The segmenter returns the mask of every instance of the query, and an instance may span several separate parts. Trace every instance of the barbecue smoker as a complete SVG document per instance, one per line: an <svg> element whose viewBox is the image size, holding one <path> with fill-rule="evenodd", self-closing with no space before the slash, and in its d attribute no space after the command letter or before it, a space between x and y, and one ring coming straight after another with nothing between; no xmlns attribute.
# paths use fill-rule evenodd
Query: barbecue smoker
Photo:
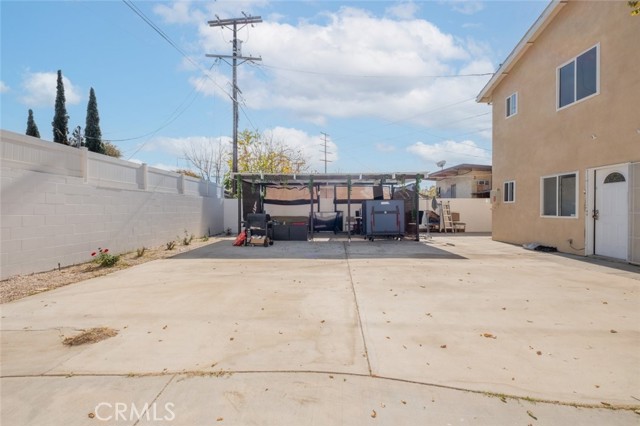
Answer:
<svg viewBox="0 0 640 426"><path fill-rule="evenodd" d="M405 226L404 219L404 201L400 200L367 200L362 202L362 207L361 211L362 217L362 227L361 232L365 239L373 241L375 237L391 237L399 239L404 237Z"/></svg>
<svg viewBox="0 0 640 426"><path fill-rule="evenodd" d="M270 215L259 213L249 213L246 218L245 225L246 239L243 245L262 246L267 247L273 244L273 227Z"/></svg>

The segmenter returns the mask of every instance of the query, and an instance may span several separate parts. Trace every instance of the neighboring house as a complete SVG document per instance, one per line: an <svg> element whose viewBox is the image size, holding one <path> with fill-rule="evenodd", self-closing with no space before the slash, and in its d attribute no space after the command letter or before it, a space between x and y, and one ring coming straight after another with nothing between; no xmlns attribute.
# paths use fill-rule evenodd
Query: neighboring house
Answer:
<svg viewBox="0 0 640 426"><path fill-rule="evenodd" d="M456 166L430 173L427 179L436 181L436 196L439 198L489 198L490 194L492 177L492 166L488 165L465 164L461 164Z"/></svg>
<svg viewBox="0 0 640 426"><path fill-rule="evenodd" d="M564 252L586 255L599 255L640 263L640 58L636 44L640 37L640 17L630 16L631 9L623 1L552 1L477 97L477 101L493 105L493 239L518 244L533 242L555 247Z"/></svg>

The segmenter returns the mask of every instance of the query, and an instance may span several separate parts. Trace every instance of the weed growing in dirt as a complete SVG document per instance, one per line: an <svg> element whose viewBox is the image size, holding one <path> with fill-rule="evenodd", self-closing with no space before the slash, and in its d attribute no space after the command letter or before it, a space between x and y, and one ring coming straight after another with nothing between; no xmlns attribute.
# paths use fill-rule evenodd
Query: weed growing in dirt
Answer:
<svg viewBox="0 0 640 426"><path fill-rule="evenodd" d="M189 235L186 229L184 231L184 236L182 239L182 244L185 246L191 245L190 244L194 238L195 237L194 234ZM180 237L177 238L180 239Z"/></svg>

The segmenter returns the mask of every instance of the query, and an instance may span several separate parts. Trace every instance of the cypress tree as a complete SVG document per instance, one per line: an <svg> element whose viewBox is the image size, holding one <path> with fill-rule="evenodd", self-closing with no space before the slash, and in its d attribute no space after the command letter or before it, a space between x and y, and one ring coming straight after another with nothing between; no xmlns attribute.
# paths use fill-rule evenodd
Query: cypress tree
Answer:
<svg viewBox="0 0 640 426"><path fill-rule="evenodd" d="M30 108L28 111L28 119L27 124L26 135L31 136L38 138L40 138L40 135L39 130L34 120L33 116L33 112Z"/></svg>
<svg viewBox="0 0 640 426"><path fill-rule="evenodd" d="M89 99L87 107L86 122L84 136L86 145L89 151L105 154L105 147L103 143L99 121L100 121L95 93L93 88L90 89Z"/></svg>
<svg viewBox="0 0 640 426"><path fill-rule="evenodd" d="M66 102L61 70L58 70L57 75L57 90L55 104L55 112L52 124L53 128L53 140L54 142L68 145L68 121L69 117L67 114L65 103Z"/></svg>

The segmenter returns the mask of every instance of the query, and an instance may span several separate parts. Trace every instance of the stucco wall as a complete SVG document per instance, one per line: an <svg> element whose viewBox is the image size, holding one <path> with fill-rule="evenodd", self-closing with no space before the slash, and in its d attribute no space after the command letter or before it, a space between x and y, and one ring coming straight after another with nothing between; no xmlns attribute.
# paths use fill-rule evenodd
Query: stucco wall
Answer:
<svg viewBox="0 0 640 426"><path fill-rule="evenodd" d="M492 172L478 171L474 171L467 175L455 176L437 181L436 186L439 190L439 196L448 198L452 197L451 189L452 185L456 185L456 198L474 198L473 194L476 190L478 180L488 180L490 185L492 180Z"/></svg>
<svg viewBox="0 0 640 426"><path fill-rule="evenodd" d="M492 232L492 215L490 199L481 199L463 198L447 199L443 198L438 200L440 202L449 203L451 208L451 212L456 212L460 213L460 222L466 223L466 232Z"/></svg>
<svg viewBox="0 0 640 426"><path fill-rule="evenodd" d="M631 218L630 229L631 240L630 244L631 254L631 262L640 265L640 163L631 164L631 170L630 189L631 197L629 205Z"/></svg>
<svg viewBox="0 0 640 426"><path fill-rule="evenodd" d="M143 246L157 246L188 233L199 237L208 233L219 233L223 231L223 208L222 189L213 184L164 171L5 131L0 131L0 169L1 213L0 280L13 275L42 271L91 260L90 253L100 247L107 248L114 253L130 251Z"/></svg>
<svg viewBox="0 0 640 426"><path fill-rule="evenodd" d="M587 168L640 161L640 139L638 115L638 95L640 91L640 56L631 40L640 40L640 25L637 17L631 17L626 2L568 2L493 92L493 187L501 190L503 183L509 180L516 180L516 202L512 204L498 203L493 210L493 237L497 240L515 243L538 242L557 247L562 251L579 254L585 254L585 217L587 213L585 180ZM600 91L598 95L560 110L556 110L556 68L598 43L600 47ZM567 218L542 217L540 212L541 176L577 171L578 188L577 217ZM505 119L505 99L514 92L518 92L518 114ZM573 239L574 250L569 245L568 238Z"/></svg>

